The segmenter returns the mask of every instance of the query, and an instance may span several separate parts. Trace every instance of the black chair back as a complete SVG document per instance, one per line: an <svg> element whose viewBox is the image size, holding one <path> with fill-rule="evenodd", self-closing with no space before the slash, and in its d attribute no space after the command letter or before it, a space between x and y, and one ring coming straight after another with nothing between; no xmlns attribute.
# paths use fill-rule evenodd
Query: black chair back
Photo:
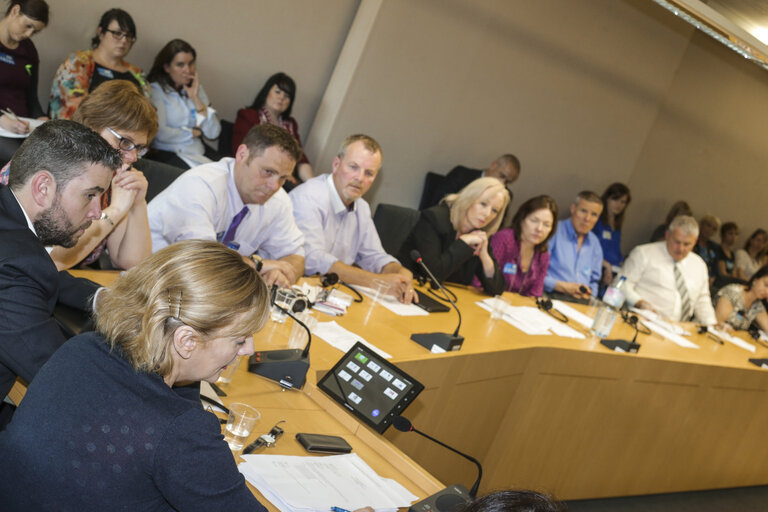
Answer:
<svg viewBox="0 0 768 512"><path fill-rule="evenodd" d="M415 209L388 204L379 204L374 215L373 220L385 251L389 254L395 256L399 253L401 247L405 240L420 217L420 212Z"/></svg>

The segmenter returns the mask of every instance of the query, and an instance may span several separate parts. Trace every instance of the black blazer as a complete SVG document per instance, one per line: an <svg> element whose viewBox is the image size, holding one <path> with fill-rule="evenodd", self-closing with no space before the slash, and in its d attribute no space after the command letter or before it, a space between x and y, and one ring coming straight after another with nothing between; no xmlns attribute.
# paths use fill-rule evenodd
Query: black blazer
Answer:
<svg viewBox="0 0 768 512"><path fill-rule="evenodd" d="M91 307L92 297L99 286L89 280L76 278L64 271L59 272L41 242L28 227L23 211L8 187L0 186L0 282L0 397L4 397L13 385L17 375L30 383L38 370L67 339L53 317L53 310L57 302L79 309L89 311Z"/></svg>
<svg viewBox="0 0 768 512"><path fill-rule="evenodd" d="M505 288L504 278L490 250L489 254L494 262L495 273L491 278L486 278L483 270L482 263L469 245L455 237L457 233L450 222L450 210L448 206L441 204L422 211L420 218L401 248L398 258L402 264L418 274L422 274L421 268L410 258L410 250L417 249L421 254L424 262L438 280L470 285L476 275L479 279L485 292L491 295L502 294Z"/></svg>
<svg viewBox="0 0 768 512"><path fill-rule="evenodd" d="M482 177L483 170L469 168L462 166L456 166L447 174L436 192L432 197L433 201L429 206L436 205L446 195L458 192L473 181ZM511 190L507 187L510 197L509 206L512 202L513 194Z"/></svg>

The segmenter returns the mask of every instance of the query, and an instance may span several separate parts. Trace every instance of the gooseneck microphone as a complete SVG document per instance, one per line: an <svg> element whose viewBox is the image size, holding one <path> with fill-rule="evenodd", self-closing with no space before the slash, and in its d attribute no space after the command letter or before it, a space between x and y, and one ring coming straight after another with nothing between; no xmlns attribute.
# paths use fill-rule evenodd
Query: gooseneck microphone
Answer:
<svg viewBox="0 0 768 512"><path fill-rule="evenodd" d="M470 498L475 498L482 478L482 468L481 464L476 458L459 451L452 447L415 428L410 420L402 416L395 416L392 420L392 426L399 431L404 432L414 432L447 449L469 460L475 464L478 470L478 476L469 492Z"/></svg>
<svg viewBox="0 0 768 512"><path fill-rule="evenodd" d="M443 285L435 277L423 261L420 252L414 249L410 253L411 258L425 271L433 283L437 284L458 314L458 324L452 335L447 333L428 333L412 334L411 339L429 350L436 346L445 351L454 351L460 349L465 337L458 335L462 320L460 311Z"/></svg>
<svg viewBox="0 0 768 512"><path fill-rule="evenodd" d="M310 366L309 355L311 343L311 332L307 325L297 318L294 313L304 309L304 307L286 309L275 303L275 297L277 286L273 285L271 293L271 305L292 318L296 322L306 330L309 339L304 349L282 349L256 352L249 358L248 371L275 381L285 389L302 388L306 380L306 376Z"/></svg>

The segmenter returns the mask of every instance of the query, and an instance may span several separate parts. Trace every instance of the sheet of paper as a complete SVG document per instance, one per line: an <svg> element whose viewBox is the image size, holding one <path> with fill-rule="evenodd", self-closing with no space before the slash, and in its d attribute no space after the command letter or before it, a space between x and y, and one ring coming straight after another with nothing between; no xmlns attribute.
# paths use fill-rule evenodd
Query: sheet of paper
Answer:
<svg viewBox="0 0 768 512"><path fill-rule="evenodd" d="M359 341L386 359L392 359L391 355L370 343L360 336L342 327L334 320L329 322L319 322L313 334L322 339L327 343L345 353L350 350L355 343Z"/></svg>
<svg viewBox="0 0 768 512"><path fill-rule="evenodd" d="M725 331L717 329L712 327L708 327L708 330L725 341L727 341L741 348L750 352L755 353L757 348L752 344L744 340Z"/></svg>
<svg viewBox="0 0 768 512"><path fill-rule="evenodd" d="M407 305L400 302L392 295L385 295L375 298L375 290L366 287L356 286L356 287L361 293L382 305L395 314L401 316L427 316L429 313L423 309L414 304L409 304Z"/></svg>
<svg viewBox="0 0 768 512"><path fill-rule="evenodd" d="M530 335L555 335L578 339L585 339L584 335L561 322L535 307L506 305L504 308L503 320L520 330ZM497 299L493 298L489 298L475 303L477 305L490 313Z"/></svg>
<svg viewBox="0 0 768 512"><path fill-rule="evenodd" d="M594 320L593 318L579 311L562 301L556 300L552 300L553 307L571 319L577 322L588 329L592 327Z"/></svg>
<svg viewBox="0 0 768 512"><path fill-rule="evenodd" d="M681 336L690 336L690 333L684 329L678 324L664 320L660 315L652 311L633 307L630 310L649 321L654 323L668 332Z"/></svg>
<svg viewBox="0 0 768 512"><path fill-rule="evenodd" d="M333 506L351 510L371 505L377 511L394 510L401 507L407 507L419 498L391 479L383 479L355 453L341 455L320 457L308 457L273 455L246 455L241 458L246 461L237 466L245 478L283 512L304 511L329 511Z"/></svg>
<svg viewBox="0 0 768 512"><path fill-rule="evenodd" d="M642 322L652 331L658 334L680 346L686 348L699 348L699 346L672 331L667 327L669 324L663 321L654 321L646 320Z"/></svg>

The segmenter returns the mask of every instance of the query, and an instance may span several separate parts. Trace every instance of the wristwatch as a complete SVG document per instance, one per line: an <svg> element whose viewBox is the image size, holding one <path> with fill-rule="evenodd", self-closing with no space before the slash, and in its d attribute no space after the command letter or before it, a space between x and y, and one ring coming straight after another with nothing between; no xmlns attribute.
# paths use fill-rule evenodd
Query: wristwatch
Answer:
<svg viewBox="0 0 768 512"><path fill-rule="evenodd" d="M107 220L113 228L115 225L113 221L112 221L105 211L102 211L102 213L100 219L101 220Z"/></svg>
<svg viewBox="0 0 768 512"><path fill-rule="evenodd" d="M254 261L256 268L257 272L261 271L263 267L263 258L258 255L258 254L255 253L251 255L251 259Z"/></svg>

